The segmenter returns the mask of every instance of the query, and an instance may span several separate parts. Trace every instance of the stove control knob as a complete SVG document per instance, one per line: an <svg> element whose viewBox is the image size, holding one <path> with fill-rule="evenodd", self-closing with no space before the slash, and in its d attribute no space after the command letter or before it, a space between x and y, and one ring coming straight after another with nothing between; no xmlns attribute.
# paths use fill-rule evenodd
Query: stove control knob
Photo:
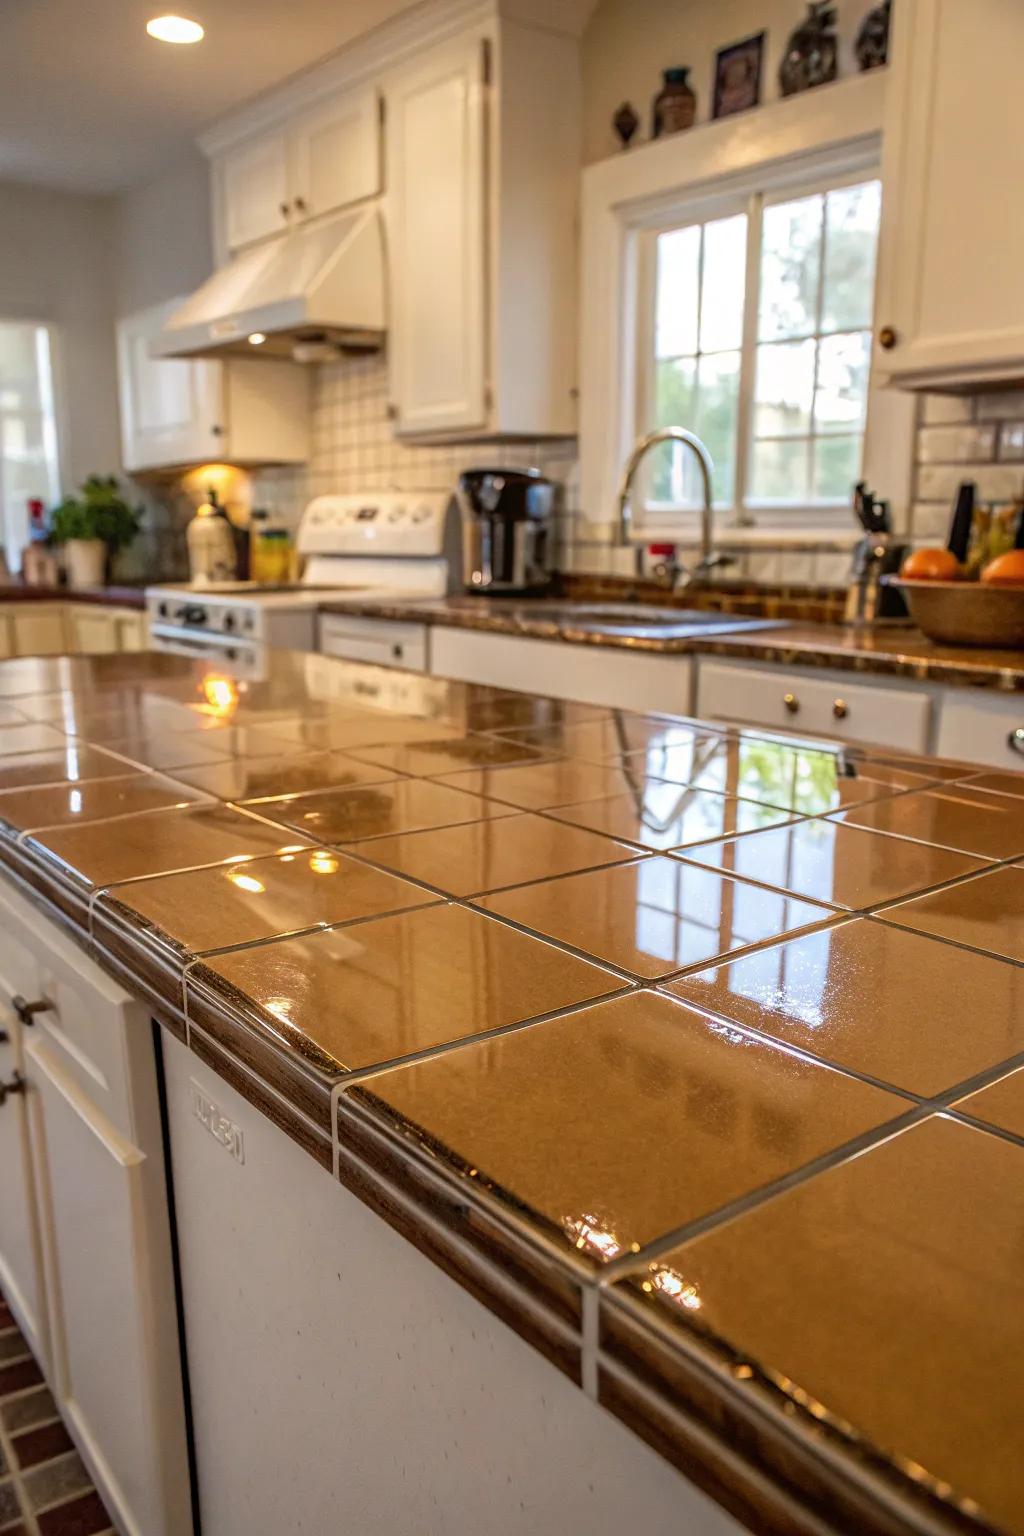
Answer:
<svg viewBox="0 0 1024 1536"><path fill-rule="evenodd" d="M178 615L186 625L205 626L207 616L206 611L201 605L189 604L178 611Z"/></svg>
<svg viewBox="0 0 1024 1536"><path fill-rule="evenodd" d="M234 630L236 623L235 615L231 612L227 612L223 617L223 628L226 633Z"/></svg>
<svg viewBox="0 0 1024 1536"><path fill-rule="evenodd" d="M158 615L163 618L167 617L169 613L169 608L167 602L160 602L158 606Z"/></svg>
<svg viewBox="0 0 1024 1536"><path fill-rule="evenodd" d="M413 523L421 524L427 521L431 518L431 510L429 506L424 504L414 509L412 516Z"/></svg>
<svg viewBox="0 0 1024 1536"><path fill-rule="evenodd" d="M393 524L400 522L405 518L405 510L404 506L399 505L392 508L388 514L388 521Z"/></svg>

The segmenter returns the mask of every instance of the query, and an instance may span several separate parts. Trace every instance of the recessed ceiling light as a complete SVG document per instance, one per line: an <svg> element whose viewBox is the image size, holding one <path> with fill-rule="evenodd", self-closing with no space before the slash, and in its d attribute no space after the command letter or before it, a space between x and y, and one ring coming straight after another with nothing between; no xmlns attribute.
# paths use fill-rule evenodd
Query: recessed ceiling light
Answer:
<svg viewBox="0 0 1024 1536"><path fill-rule="evenodd" d="M147 24L146 30L149 35L164 42L182 45L197 43L204 37L204 29L197 21L174 15L163 15L151 19Z"/></svg>
<svg viewBox="0 0 1024 1536"><path fill-rule="evenodd" d="M266 340L266 334L259 332L253 332L248 337L249 344L256 346L262 345Z"/></svg>

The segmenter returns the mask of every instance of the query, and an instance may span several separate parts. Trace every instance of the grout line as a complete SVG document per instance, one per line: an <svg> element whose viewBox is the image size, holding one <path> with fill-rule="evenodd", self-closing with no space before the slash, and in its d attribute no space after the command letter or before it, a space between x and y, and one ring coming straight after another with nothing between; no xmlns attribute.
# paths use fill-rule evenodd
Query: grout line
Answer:
<svg viewBox="0 0 1024 1536"><path fill-rule="evenodd" d="M600 1302L602 1294L597 1286L591 1283L581 1286L581 1376L580 1385L585 1396L596 1403L599 1399Z"/></svg>
<svg viewBox="0 0 1024 1536"><path fill-rule="evenodd" d="M858 914L895 930L935 941L956 949L1009 965L1017 969L1024 968L1024 961L1007 954L983 948L949 936L936 933L892 920L886 914L896 908L911 905L918 897L908 897L881 907L872 908Z"/></svg>

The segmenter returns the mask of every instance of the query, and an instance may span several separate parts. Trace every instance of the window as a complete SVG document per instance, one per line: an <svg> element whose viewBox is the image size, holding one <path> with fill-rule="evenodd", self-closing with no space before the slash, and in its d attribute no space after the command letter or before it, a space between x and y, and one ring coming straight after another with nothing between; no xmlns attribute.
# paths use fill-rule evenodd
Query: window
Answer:
<svg viewBox="0 0 1024 1536"><path fill-rule="evenodd" d="M0 321L0 507L3 541L10 570L18 569L28 537L28 500L38 498L52 504L59 496L59 472L53 386L50 331L45 326L27 321Z"/></svg>
<svg viewBox="0 0 1024 1536"><path fill-rule="evenodd" d="M642 301L649 323L641 331L643 349L639 430L672 424L691 428L704 440L713 456L715 504L742 524L783 511L807 514L848 506L861 470L869 381L875 264L881 200L880 182L862 177L778 195L755 194L715 216L651 230L641 269ZM687 450L668 444L652 455L645 504L652 524L660 513L697 508L699 491L695 462Z"/></svg>

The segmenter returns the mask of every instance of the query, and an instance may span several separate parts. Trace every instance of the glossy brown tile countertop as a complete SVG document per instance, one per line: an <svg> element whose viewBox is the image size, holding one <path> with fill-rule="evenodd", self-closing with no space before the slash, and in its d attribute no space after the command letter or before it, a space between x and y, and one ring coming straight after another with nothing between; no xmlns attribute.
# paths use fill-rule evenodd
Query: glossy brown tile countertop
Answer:
<svg viewBox="0 0 1024 1536"><path fill-rule="evenodd" d="M145 609L145 587L113 584L108 586L71 589L65 586L32 585L17 579L10 579L0 583L0 602L69 602Z"/></svg>
<svg viewBox="0 0 1024 1536"><path fill-rule="evenodd" d="M1024 1471L1015 1445L1024 1404L1016 1362L1024 1338L1024 778L757 730L641 715L308 656L275 654L263 681L239 681L202 663L151 654L0 662L0 861L11 878L202 1059L568 1376L756 1532L1024 1533Z"/></svg>
<svg viewBox="0 0 1024 1536"><path fill-rule="evenodd" d="M870 631L837 624L800 624L784 622L728 631L730 613L720 613L723 629L689 636L660 635L646 627L603 629L584 619L567 617L565 600L518 600L456 596L426 601L370 598L323 605L323 612L347 612L375 618L410 621L534 638L661 653L687 653L903 677L949 685L1024 692L1024 651L936 645L913 627L893 624ZM686 605L686 596L662 595L662 603ZM636 604L637 619L641 621L645 604ZM692 600L695 607L703 600L699 595Z"/></svg>

